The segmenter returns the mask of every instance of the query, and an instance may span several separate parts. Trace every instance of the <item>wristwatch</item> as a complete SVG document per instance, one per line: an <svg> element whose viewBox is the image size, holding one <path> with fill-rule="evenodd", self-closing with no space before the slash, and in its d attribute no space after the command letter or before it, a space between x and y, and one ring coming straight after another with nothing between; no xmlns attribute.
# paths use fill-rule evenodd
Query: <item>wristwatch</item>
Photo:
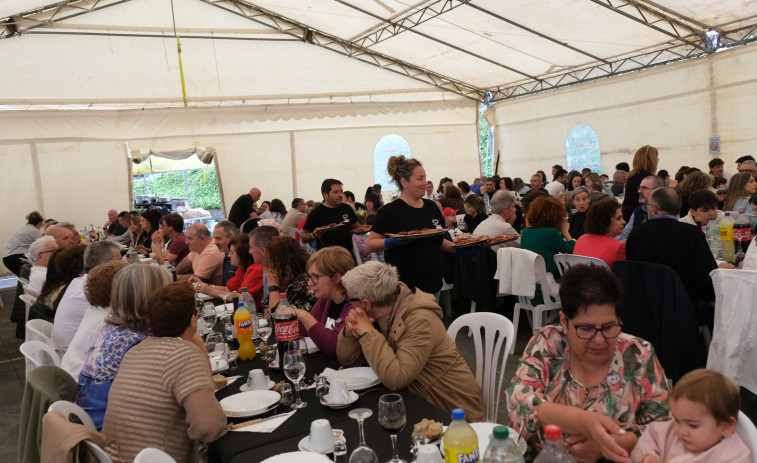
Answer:
<svg viewBox="0 0 757 463"><path fill-rule="evenodd" d="M269 286L268 289L269 293L270 292L274 291L279 292L281 291L280 287L276 286Z"/></svg>

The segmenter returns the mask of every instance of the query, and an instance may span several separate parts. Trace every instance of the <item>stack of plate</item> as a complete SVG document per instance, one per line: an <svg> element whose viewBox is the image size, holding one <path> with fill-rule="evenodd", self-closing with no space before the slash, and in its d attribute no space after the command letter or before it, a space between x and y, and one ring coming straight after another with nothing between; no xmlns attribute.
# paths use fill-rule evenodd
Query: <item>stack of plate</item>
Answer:
<svg viewBox="0 0 757 463"><path fill-rule="evenodd" d="M339 379L344 380L349 390L362 390L382 383L370 367L356 367L335 371L326 375L329 381L330 382Z"/></svg>
<svg viewBox="0 0 757 463"><path fill-rule="evenodd" d="M227 417L239 418L240 417L249 417L259 415L271 410L277 406L281 397L278 392L267 390L257 390L239 393L229 396L220 401L220 403Z"/></svg>

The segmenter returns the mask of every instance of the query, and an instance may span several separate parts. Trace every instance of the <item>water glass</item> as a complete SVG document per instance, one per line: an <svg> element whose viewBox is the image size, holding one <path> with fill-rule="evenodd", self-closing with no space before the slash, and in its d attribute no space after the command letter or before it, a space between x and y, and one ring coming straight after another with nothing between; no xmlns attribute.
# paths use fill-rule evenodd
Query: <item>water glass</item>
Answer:
<svg viewBox="0 0 757 463"><path fill-rule="evenodd" d="M295 403L290 406L294 409L298 409L307 407L308 403L301 401L300 390L300 385L301 381L304 377L306 369L305 359L301 351L297 350L291 350L284 353L283 365L285 376L295 384L296 397L297 399Z"/></svg>

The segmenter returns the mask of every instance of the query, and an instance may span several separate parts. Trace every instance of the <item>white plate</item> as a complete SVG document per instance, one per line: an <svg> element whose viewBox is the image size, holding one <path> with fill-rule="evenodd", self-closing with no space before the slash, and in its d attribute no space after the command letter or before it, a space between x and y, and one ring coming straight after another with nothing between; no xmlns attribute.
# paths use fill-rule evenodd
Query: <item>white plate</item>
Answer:
<svg viewBox="0 0 757 463"><path fill-rule="evenodd" d="M228 363L226 360L222 359L215 359L211 358L210 361L211 361L212 371L214 374L220 372L228 370Z"/></svg>
<svg viewBox="0 0 757 463"><path fill-rule="evenodd" d="M327 454L332 453L334 449L333 446L325 451L321 452L318 452L314 450L310 450L308 446L309 442L309 435L303 438L298 444L298 449L304 452L308 452L308 455L312 455L314 453L319 453L323 455ZM308 459L303 460L304 461L312 461ZM309 459L309 456L305 457Z"/></svg>
<svg viewBox="0 0 757 463"><path fill-rule="evenodd" d="M325 401L326 397L321 397L320 401L322 405L335 409L345 408L349 406L358 400L359 396L356 392L350 390L349 395L349 400L345 403L332 403Z"/></svg>
<svg viewBox="0 0 757 463"><path fill-rule="evenodd" d="M290 452L277 455L264 460L260 463L305 463L303 462L312 463L329 463L332 461L323 455L305 451L298 451L296 452Z"/></svg>
<svg viewBox="0 0 757 463"><path fill-rule="evenodd" d="M209 300L214 298L213 296L209 295L199 292L198 291L196 295L198 299L203 300Z"/></svg>
<svg viewBox="0 0 757 463"><path fill-rule="evenodd" d="M336 371L328 376L329 382L338 379L344 380L349 390L359 390L371 387L381 383L381 382L377 376L370 367L355 367Z"/></svg>
<svg viewBox="0 0 757 463"><path fill-rule="evenodd" d="M485 451L488 446L493 433L493 429L502 424L483 422L479 422L477 423L470 423L471 426L477 434L479 446L479 455L482 459ZM521 454L524 455L527 449L526 441L521 437L518 443L518 447ZM508 427L508 437L512 439L519 434L512 427ZM440 447L443 448L443 436L440 442ZM448 426L444 426L442 431L446 432Z"/></svg>
<svg viewBox="0 0 757 463"><path fill-rule="evenodd" d="M257 390L238 393L225 398L220 401L222 408L227 416L232 417L248 417L261 414L271 409L272 407L277 405L280 398L280 394L274 391L261 391Z"/></svg>
<svg viewBox="0 0 757 463"><path fill-rule="evenodd" d="M269 379L267 389L270 390L274 387L276 383L274 381L270 380ZM247 392L247 385L246 383L242 385L241 384L240 391L245 392Z"/></svg>
<svg viewBox="0 0 757 463"><path fill-rule="evenodd" d="M233 312L232 305L234 304L231 302L229 302L227 307L225 308L223 304L218 305L214 307L214 308L218 317L219 316L232 312Z"/></svg>

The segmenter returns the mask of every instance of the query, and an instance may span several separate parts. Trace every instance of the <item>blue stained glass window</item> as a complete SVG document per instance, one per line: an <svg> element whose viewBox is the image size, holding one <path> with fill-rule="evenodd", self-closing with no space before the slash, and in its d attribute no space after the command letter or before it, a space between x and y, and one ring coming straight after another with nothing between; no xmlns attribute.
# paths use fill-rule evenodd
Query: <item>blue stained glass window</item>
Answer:
<svg viewBox="0 0 757 463"><path fill-rule="evenodd" d="M379 140L374 150L374 161L375 183L382 185L382 191L391 190L397 190L398 188L394 183L387 171L387 165L388 159L392 156L403 155L407 158L411 158L411 153L410 146L404 138L395 134L391 134L385 136Z"/></svg>
<svg viewBox="0 0 757 463"><path fill-rule="evenodd" d="M590 168L592 172L601 173L601 165L599 139L595 131L589 125L581 124L573 128L568 136L566 141L567 163L567 171L574 170L580 171L584 168Z"/></svg>

